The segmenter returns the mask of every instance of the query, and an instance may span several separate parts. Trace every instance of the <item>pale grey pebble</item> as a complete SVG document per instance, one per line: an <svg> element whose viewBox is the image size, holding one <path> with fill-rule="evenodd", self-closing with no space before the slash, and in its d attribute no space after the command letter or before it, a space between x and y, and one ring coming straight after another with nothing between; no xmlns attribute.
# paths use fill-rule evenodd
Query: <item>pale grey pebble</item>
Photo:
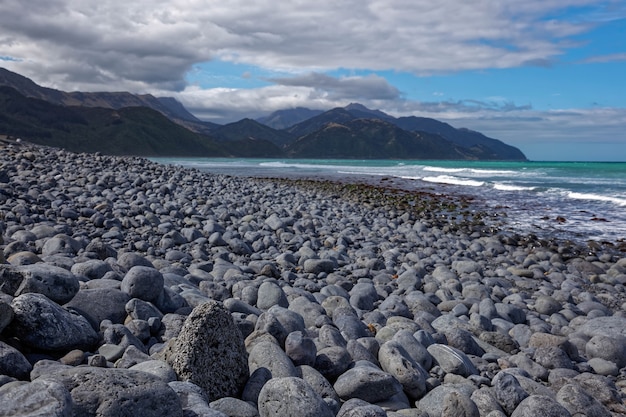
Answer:
<svg viewBox="0 0 626 417"><path fill-rule="evenodd" d="M273 378L266 383L259 394L258 403L259 417L334 417L334 413L324 401L303 379L295 377L285 377L281 378Z"/></svg>
<svg viewBox="0 0 626 417"><path fill-rule="evenodd" d="M619 334L613 336L609 336L602 334L597 334L590 339L585 346L586 355L590 358L600 358L615 363L618 368L622 368L626 366L626 337Z"/></svg>
<svg viewBox="0 0 626 417"><path fill-rule="evenodd" d="M36 381L50 381L62 384L70 393L73 403L73 409L74 415L97 415L103 417L116 417L122 415L140 415L148 417L170 417L183 416L183 412L176 393L165 382L153 375L143 372L124 369L88 367L71 367L40 376Z"/></svg>
<svg viewBox="0 0 626 417"><path fill-rule="evenodd" d="M279 285L274 282L268 281L264 281L260 286L258 290L258 297L256 307L262 310L266 310L275 305L286 308L289 306L289 302L283 290Z"/></svg>
<svg viewBox="0 0 626 417"><path fill-rule="evenodd" d="M177 376L173 369L170 365L163 361L159 360L146 360L146 361L138 363L127 369L140 371L149 373L158 377L162 380L166 382L171 382L177 380Z"/></svg>
<svg viewBox="0 0 626 417"><path fill-rule="evenodd" d="M341 399L331 384L324 376L311 366L305 365L301 365L296 368L297 376L301 378L305 381L312 387L314 391L318 393L335 414L339 410Z"/></svg>
<svg viewBox="0 0 626 417"><path fill-rule="evenodd" d="M127 302L125 306L125 310L129 317L133 318L131 319L147 320L155 317L161 319L163 318L163 313L153 304L147 301L142 300L138 298L132 298Z"/></svg>
<svg viewBox="0 0 626 417"><path fill-rule="evenodd" d="M467 394L457 391L452 391L444 396L441 417L480 417L479 409Z"/></svg>
<svg viewBox="0 0 626 417"><path fill-rule="evenodd" d="M478 408L479 412L481 416L489 414L491 412L495 411L499 412L503 415L505 415L503 410L495 396L494 390L490 387L481 387L473 392L470 398Z"/></svg>
<svg viewBox="0 0 626 417"><path fill-rule="evenodd" d="M202 388L188 381L173 381L168 383L168 386L177 394L183 413L183 417L228 417L227 415L210 407L208 398Z"/></svg>
<svg viewBox="0 0 626 417"><path fill-rule="evenodd" d="M68 351L74 349L79 349L88 351L95 345L99 338L94 329L84 317L71 313L49 299L45 295L33 293L27 293L14 298L11 304L15 317L5 330L9 334L15 335L26 346L47 351Z"/></svg>
<svg viewBox="0 0 626 417"><path fill-rule="evenodd" d="M476 388L472 383L452 383L450 384L446 384L435 387L431 390L423 397L415 403L417 410L425 413L430 417L441 417L443 409L444 398L452 392L458 392L469 397Z"/></svg>
<svg viewBox="0 0 626 417"><path fill-rule="evenodd" d="M17 296L27 293L38 293L43 294L53 301L59 304L64 304L71 300L80 289L78 278L68 270L55 266L47 264L37 263L38 264L20 266L16 267L15 271L22 276L21 283L13 295Z"/></svg>
<svg viewBox="0 0 626 417"><path fill-rule="evenodd" d="M330 273L334 271L337 267L337 263L331 259L309 259L304 260L303 269L305 273L309 273L317 275L321 273Z"/></svg>
<svg viewBox="0 0 626 417"><path fill-rule="evenodd" d="M296 331L289 333L285 341L285 352L289 357L295 366L304 365L314 366L317 353L317 349L313 340L305 335L302 331Z"/></svg>
<svg viewBox="0 0 626 417"><path fill-rule="evenodd" d="M438 343L434 343L427 347L427 351L429 352L440 367L446 372L456 374L463 376L478 375L479 372L466 354L450 346Z"/></svg>
<svg viewBox="0 0 626 417"><path fill-rule="evenodd" d="M249 371L253 372L260 368L265 368L269 370L273 378L284 377L292 377L298 375L294 365L285 352L278 344L268 341L260 341L253 345L249 352L248 361Z"/></svg>
<svg viewBox="0 0 626 417"><path fill-rule="evenodd" d="M547 417L571 417L570 412L551 397L538 395L531 395L523 400L510 415L513 417L534 417L538 416Z"/></svg>
<svg viewBox="0 0 626 417"><path fill-rule="evenodd" d="M606 407L588 393L579 385L575 383L570 383L563 386L557 393L556 400L573 415L583 415L589 417L610 417L611 413Z"/></svg>
<svg viewBox="0 0 626 417"><path fill-rule="evenodd" d="M84 262L76 263L72 266L70 271L72 274L86 278L90 280L99 279L103 277L107 272L113 271L111 265L103 260L99 259L91 259Z"/></svg>
<svg viewBox="0 0 626 417"><path fill-rule="evenodd" d="M369 403L374 403L385 400L401 392L403 387L393 376L367 361L360 361L355 363L354 367L348 370L339 376L333 386L337 394L343 400L348 400L352 398L358 398Z"/></svg>
<svg viewBox="0 0 626 417"><path fill-rule="evenodd" d="M31 417L41 416L52 417L72 417L74 411L73 402L70 393L66 387L55 381L36 380L30 383L24 382L16 382L10 383L0 386L0 416Z"/></svg>
<svg viewBox="0 0 626 417"><path fill-rule="evenodd" d="M390 374L399 381L408 397L414 400L420 398L427 392L426 381L428 375L421 365L414 361L400 343L392 340L383 344L380 348L378 356L382 369Z"/></svg>
<svg viewBox="0 0 626 417"><path fill-rule="evenodd" d="M247 402L237 398L229 397L225 397L209 403L210 408L221 412L230 417L259 417L259 412L255 406Z"/></svg>
<svg viewBox="0 0 626 417"><path fill-rule="evenodd" d="M218 301L210 301L195 308L187 318L178 336L170 341L164 351L160 354L172 367L180 380L191 381L204 389L211 400L235 395L242 390L249 375L247 354L245 350L243 338L230 313Z"/></svg>
<svg viewBox="0 0 626 417"><path fill-rule="evenodd" d="M20 351L0 340L0 375L5 375L22 380L27 380L32 369L32 365Z"/></svg>
<svg viewBox="0 0 626 417"><path fill-rule="evenodd" d="M354 398L345 402L341 407L335 417L387 417L387 414L384 409L377 405L369 403L360 399Z"/></svg>
<svg viewBox="0 0 626 417"><path fill-rule="evenodd" d="M138 298L147 301L155 301L159 296L163 290L164 279L162 273L152 267L142 266L133 266L125 275L121 284L121 290L133 298Z"/></svg>

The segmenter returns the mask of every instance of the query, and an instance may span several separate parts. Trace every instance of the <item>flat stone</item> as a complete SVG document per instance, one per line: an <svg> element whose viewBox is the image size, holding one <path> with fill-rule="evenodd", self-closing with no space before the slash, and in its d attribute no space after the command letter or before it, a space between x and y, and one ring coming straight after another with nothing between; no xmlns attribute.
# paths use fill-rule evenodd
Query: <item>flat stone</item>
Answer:
<svg viewBox="0 0 626 417"><path fill-rule="evenodd" d="M334 389L339 396L344 401L353 398L357 398L372 403L382 401L399 393L402 392L402 386L393 376L368 362L361 361L356 363L354 368L350 369L338 377L334 385Z"/></svg>
<svg viewBox="0 0 626 417"><path fill-rule="evenodd" d="M71 300L79 290L79 283L77 277L70 272L62 268L47 264L35 264L16 267L16 271L21 274L23 278L19 287L15 292L15 296L27 293L39 293L44 295L53 301L59 304L64 304Z"/></svg>
<svg viewBox="0 0 626 417"><path fill-rule="evenodd" d="M88 367L73 367L41 376L36 381L60 383L69 391L74 405L73 415L89 415L105 417L116 417L124 415L139 415L147 417L170 417L183 416L182 409L176 394L164 381L153 375L143 372L124 369Z"/></svg>
<svg viewBox="0 0 626 417"><path fill-rule="evenodd" d="M122 324L125 319L127 314L125 308L126 303L130 300L130 296L118 289L114 288L95 288L91 289L81 289L71 301L63 306L69 310L77 313L86 318L95 330L99 330L100 324L103 320L109 320L113 323Z"/></svg>

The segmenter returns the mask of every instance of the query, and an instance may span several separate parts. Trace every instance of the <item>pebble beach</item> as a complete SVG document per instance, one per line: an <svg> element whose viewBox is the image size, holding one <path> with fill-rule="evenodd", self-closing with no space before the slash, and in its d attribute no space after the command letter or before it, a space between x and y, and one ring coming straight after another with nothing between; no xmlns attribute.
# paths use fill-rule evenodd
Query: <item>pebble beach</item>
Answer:
<svg viewBox="0 0 626 417"><path fill-rule="evenodd" d="M7 141L0 143L0 416L370 417L511 416L626 416L626 253L602 244L582 245L499 231L487 221L491 214L472 211L462 198L401 190L381 184L285 179L233 177L152 162L144 158L71 153L63 150Z"/></svg>

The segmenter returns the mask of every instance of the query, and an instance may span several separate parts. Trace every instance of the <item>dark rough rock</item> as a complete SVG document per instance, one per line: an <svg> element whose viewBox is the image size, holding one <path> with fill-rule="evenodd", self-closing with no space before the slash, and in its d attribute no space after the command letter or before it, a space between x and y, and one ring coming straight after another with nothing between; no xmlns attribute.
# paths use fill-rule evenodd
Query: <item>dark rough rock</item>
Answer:
<svg viewBox="0 0 626 417"><path fill-rule="evenodd" d="M15 317L6 330L22 343L33 348L48 351L69 351L73 349L90 350L98 340L98 336L93 328L85 318L65 310L42 294L28 293L15 298L12 303L12 307L15 313Z"/></svg>
<svg viewBox="0 0 626 417"><path fill-rule="evenodd" d="M346 348L339 346L331 346L319 350L316 357L314 367L324 376L331 381L333 381L348 369L352 362L352 358Z"/></svg>
<svg viewBox="0 0 626 417"><path fill-rule="evenodd" d="M14 317L14 313L9 303L2 300L0 300L0 334L4 330L13 319Z"/></svg>
<svg viewBox="0 0 626 417"><path fill-rule="evenodd" d="M125 305L130 299L129 295L118 289L112 288L95 288L93 289L81 289L71 301L63 306L64 307L81 315L86 318L95 330L99 330L100 324L103 320L109 320L113 323L121 324L125 321L126 315Z"/></svg>
<svg viewBox="0 0 626 417"><path fill-rule="evenodd" d="M41 376L35 381L60 383L69 391L74 405L73 410L73 416L87 416L112 417L138 415L149 417L168 417L183 416L182 409L177 395L164 381L148 373L123 369L111 369L91 367L77 367L62 370Z"/></svg>
<svg viewBox="0 0 626 417"><path fill-rule="evenodd" d="M422 398L415 403L417 410L427 414L430 417L441 417L443 411L444 399L446 396L453 392L457 392L463 395L470 396L475 389L474 384L447 384L443 385L439 385L431 390Z"/></svg>
<svg viewBox="0 0 626 417"><path fill-rule="evenodd" d="M32 369L31 365L21 352L13 347L1 341L0 342L0 375L5 375L22 380L27 380Z"/></svg>
<svg viewBox="0 0 626 417"><path fill-rule="evenodd" d="M286 377L284 378L274 378L268 381L262 389L259 395L258 406L260 417L334 417L334 414L328 406L318 394L302 379L295 377Z"/></svg>
<svg viewBox="0 0 626 417"><path fill-rule="evenodd" d="M512 413L510 417L534 417L538 416L549 417L571 417L571 414L566 409L553 399L547 396L533 395L523 400Z"/></svg>
<svg viewBox="0 0 626 417"><path fill-rule="evenodd" d="M19 281L19 286L10 294L16 296L28 293L39 293L44 295L53 301L59 304L63 304L71 300L79 290L79 281L71 272L57 266L42 264L34 264L15 267L14 272L6 274L16 279L18 274L21 278ZM7 288L11 288L15 282L9 282Z"/></svg>
<svg viewBox="0 0 626 417"><path fill-rule="evenodd" d="M222 304L216 301L210 301L195 308L186 320L177 338L169 344L164 355L166 360L173 368L181 380L193 382L205 390L210 399L214 400L225 397L237 396L243 388L248 377L248 360L242 336L232 317Z"/></svg>
<svg viewBox="0 0 626 417"><path fill-rule="evenodd" d="M54 381L37 380L31 383L15 384L10 383L0 387L0 416L33 417L39 416L44 417L70 417L74 415L74 409L71 395L64 385Z"/></svg>
<svg viewBox="0 0 626 417"><path fill-rule="evenodd" d="M507 373L501 373L493 380L494 386L495 396L498 402L507 414L511 414L526 397L530 396L521 386L515 376Z"/></svg>

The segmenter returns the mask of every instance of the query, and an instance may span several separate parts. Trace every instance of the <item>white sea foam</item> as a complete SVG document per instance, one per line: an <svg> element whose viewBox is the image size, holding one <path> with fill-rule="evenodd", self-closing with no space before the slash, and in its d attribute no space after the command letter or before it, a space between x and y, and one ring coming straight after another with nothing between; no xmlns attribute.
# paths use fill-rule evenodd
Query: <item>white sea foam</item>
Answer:
<svg viewBox="0 0 626 417"><path fill-rule="evenodd" d="M514 185L498 183L495 183L493 186L494 189L502 191L531 191L535 189L537 187L533 187Z"/></svg>
<svg viewBox="0 0 626 417"><path fill-rule="evenodd" d="M587 200L601 201L613 203L622 206L626 206L626 199L624 198L614 197L610 196L588 193L568 192L568 198Z"/></svg>
<svg viewBox="0 0 626 417"><path fill-rule="evenodd" d="M485 184L485 182L451 176L443 175L433 177L423 177L422 180L427 182L440 183L455 185L468 186L477 187L481 186Z"/></svg>

